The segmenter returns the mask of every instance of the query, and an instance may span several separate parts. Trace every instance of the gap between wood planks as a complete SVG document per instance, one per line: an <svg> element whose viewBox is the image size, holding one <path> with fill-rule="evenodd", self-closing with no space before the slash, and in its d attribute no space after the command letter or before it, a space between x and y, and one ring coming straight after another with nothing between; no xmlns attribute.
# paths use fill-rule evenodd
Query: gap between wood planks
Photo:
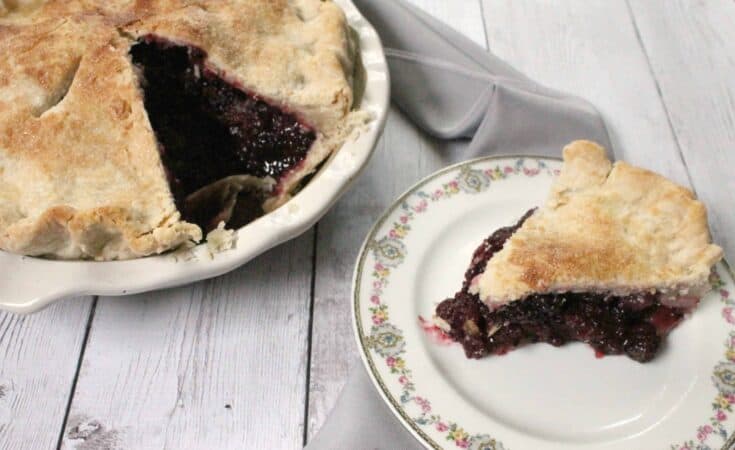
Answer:
<svg viewBox="0 0 735 450"><path fill-rule="evenodd" d="M95 313L99 297L94 295L90 309L77 363L68 399L57 442L57 450L61 450L63 439L65 432L74 397L81 368Z"/></svg>
<svg viewBox="0 0 735 450"><path fill-rule="evenodd" d="M629 0L625 0L626 6L631 23L633 27L638 44L645 57L650 75L655 85L657 94L666 116L668 126L673 138L679 157L684 164L690 188L696 193L695 185L685 159L680 141L672 122L671 115L667 104L664 98L659 81L653 68L649 54L643 42L642 36Z"/></svg>
<svg viewBox="0 0 735 450"><path fill-rule="evenodd" d="M310 293L309 319L307 327L308 333L307 351L306 358L305 395L303 422L303 426L302 445L306 445L308 441L308 427L309 413L310 393L311 371L311 365L313 330L313 324L315 301L316 269L317 262L318 240L319 222L314 227L314 233L312 247L312 267Z"/></svg>

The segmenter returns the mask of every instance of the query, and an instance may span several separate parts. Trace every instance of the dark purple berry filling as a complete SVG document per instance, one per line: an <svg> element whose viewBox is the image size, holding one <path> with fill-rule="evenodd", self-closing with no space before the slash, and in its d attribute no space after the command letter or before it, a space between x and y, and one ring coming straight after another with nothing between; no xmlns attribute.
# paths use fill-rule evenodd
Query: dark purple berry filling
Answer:
<svg viewBox="0 0 735 450"><path fill-rule="evenodd" d="M261 98L226 81L206 64L207 56L203 50L190 46L177 45L149 35L131 48L132 61L139 68L147 113L160 145L162 160L168 174L172 192L185 220L193 221L206 229L211 228L205 211L187 211L183 202L190 194L216 181L232 175L270 176L277 180L299 165L305 158L316 137L315 131L296 116L273 105ZM241 207L234 215L239 223L257 217L263 211L245 212Z"/></svg>
<svg viewBox="0 0 735 450"><path fill-rule="evenodd" d="M659 349L662 339L684 317L684 311L660 304L660 296L655 293L641 293L624 296L589 293L573 293L534 295L522 300L508 303L491 312L487 305L480 301L479 296L468 291L473 278L483 272L488 260L501 249L507 240L534 211L529 211L516 225L498 230L483 242L473 255L472 263L466 273L462 289L455 296L440 303L436 311L438 316L450 325L449 335L463 346L466 356L470 358L480 358L490 354L503 354L519 346L530 343L546 342L558 347L570 341L582 341L592 346L598 354L624 354L638 362L647 362L654 358Z"/></svg>

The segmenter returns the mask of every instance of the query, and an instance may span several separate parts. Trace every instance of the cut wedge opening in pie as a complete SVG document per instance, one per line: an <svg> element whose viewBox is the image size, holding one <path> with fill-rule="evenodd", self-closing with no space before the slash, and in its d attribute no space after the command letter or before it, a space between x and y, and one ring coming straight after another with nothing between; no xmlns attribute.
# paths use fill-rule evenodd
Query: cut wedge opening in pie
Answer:
<svg viewBox="0 0 735 450"><path fill-rule="evenodd" d="M259 193L259 187L277 189L279 180L287 173L296 169L305 159L316 138L316 131L296 116L228 82L206 64L206 52L195 47L180 45L152 36L146 36L130 48L131 60L138 67L145 100L145 107L159 143L162 159L177 206L181 212L184 220L195 223L206 231L212 231L222 220L229 226L241 227L263 210L256 204L252 214L232 216L233 209L230 205L213 203L212 196L206 196L207 202L195 201L203 196L191 195L218 181L237 175L250 175L254 181L259 178L263 182L249 183L253 190L245 191L246 198L263 197L270 192ZM265 180L273 180L272 186ZM220 189L232 189L224 186Z"/></svg>
<svg viewBox="0 0 735 450"><path fill-rule="evenodd" d="M238 228L284 204L367 117L353 110L353 80L358 52L342 10L330 0L250 0L122 2L95 0L48 0L34 3L34 8L0 10L0 249L23 254L61 258L126 259L165 252L187 242L196 242L224 221L228 228Z"/></svg>
<svg viewBox="0 0 735 450"><path fill-rule="evenodd" d="M710 241L705 208L689 191L654 173L619 162L612 165L601 147L588 141L577 141L564 148L564 165L545 205L529 212L515 225L495 231L476 250L460 291L437 306L435 318L437 325L463 346L468 358L479 358L492 354L503 354L525 344L543 342L559 346L571 341L587 342L600 355L623 354L641 363L655 358L665 336L695 308L708 289L712 266L722 258L722 250Z"/></svg>

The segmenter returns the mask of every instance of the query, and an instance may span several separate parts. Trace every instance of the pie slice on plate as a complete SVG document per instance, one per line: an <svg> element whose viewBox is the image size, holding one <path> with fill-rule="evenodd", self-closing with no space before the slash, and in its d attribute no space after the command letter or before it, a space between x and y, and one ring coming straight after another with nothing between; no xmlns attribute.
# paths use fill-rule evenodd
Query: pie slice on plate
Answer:
<svg viewBox="0 0 735 450"><path fill-rule="evenodd" d="M621 162L611 164L600 145L587 141L577 141L564 148L564 165L545 205L529 212L514 226L497 230L476 250L461 289L455 296L439 304L436 311L436 321L451 337L462 344L468 357L477 358L490 354L502 354L526 343L545 342L558 346L570 341L583 341L592 346L598 354L625 354L636 361L647 362L655 356L665 335L694 309L709 287L708 279L713 265L722 258L722 249L711 243L705 207L686 189L652 172Z"/></svg>
<svg viewBox="0 0 735 450"><path fill-rule="evenodd" d="M283 204L334 150L339 148L355 125L366 118L352 111L356 49L343 12L330 0L151 0L58 0L0 1L0 249L22 254L61 258L126 259L165 252L187 241L198 241L221 222L234 229Z"/></svg>

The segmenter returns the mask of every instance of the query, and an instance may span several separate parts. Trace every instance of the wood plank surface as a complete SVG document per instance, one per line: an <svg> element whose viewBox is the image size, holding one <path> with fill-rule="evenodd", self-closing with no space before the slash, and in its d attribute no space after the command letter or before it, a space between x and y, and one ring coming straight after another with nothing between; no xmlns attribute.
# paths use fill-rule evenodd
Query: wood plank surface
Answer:
<svg viewBox="0 0 735 450"><path fill-rule="evenodd" d="M308 438L312 437L319 429L331 410L347 378L351 366L359 362L352 329L350 295L352 272L359 249L372 224L396 197L424 176L451 163L468 158L461 143L434 141L423 136L396 110L391 112L384 136L368 168L353 188L319 224L317 234L316 269L308 414ZM486 45L479 2L475 0L448 1L444 0L412 0L413 3L465 33L479 45Z"/></svg>
<svg viewBox="0 0 735 450"><path fill-rule="evenodd" d="M669 124L644 52L640 45L626 4L620 1L598 0L569 0L561 2L539 1L509 2L502 0L482 0L489 45L494 53L534 79L550 87L578 95L592 102L601 112L610 130L617 158L657 171L684 185L689 185L688 175Z"/></svg>
<svg viewBox="0 0 735 450"><path fill-rule="evenodd" d="M0 312L0 450L55 449L60 435L86 332L92 304L92 298L86 297L66 300L53 305L45 310L30 316L22 316Z"/></svg>
<svg viewBox="0 0 735 450"><path fill-rule="evenodd" d="M74 449L119 448L124 449L173 449L298 448L302 445L305 408L307 344L312 268L313 230L300 238L278 248L225 276L186 287L124 298L101 298L97 307L63 438L63 448Z"/></svg>
<svg viewBox="0 0 735 450"><path fill-rule="evenodd" d="M654 73L682 154L692 178L693 185L698 195L708 206L711 226L716 240L725 250L730 264L735 260L735 179L732 173L735 167L735 2L726 0L652 2L644 0L629 1L642 43L649 58L651 69Z"/></svg>

